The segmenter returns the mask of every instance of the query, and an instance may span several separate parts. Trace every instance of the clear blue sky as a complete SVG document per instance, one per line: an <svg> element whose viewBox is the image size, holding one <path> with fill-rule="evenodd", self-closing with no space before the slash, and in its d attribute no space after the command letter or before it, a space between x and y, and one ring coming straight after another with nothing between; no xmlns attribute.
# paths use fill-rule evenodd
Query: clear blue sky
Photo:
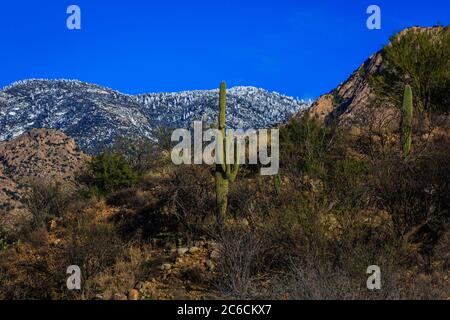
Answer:
<svg viewBox="0 0 450 320"><path fill-rule="evenodd" d="M0 9L0 88L14 81L31 78L70 78L104 85L129 94L137 93L215 88L223 78L231 85L252 85L303 98L313 98L332 89L341 82L369 56L384 45L392 33L413 25L431 26L440 23L450 25L450 0L395 0L335 0L293 1L273 0L205 1L185 0L181 1L127 0L16 0L2 2ZM378 4L382 10L382 31L371 31L366 28L366 9L371 4ZM82 15L82 31L69 31L66 27L66 8L72 4L80 5Z"/></svg>

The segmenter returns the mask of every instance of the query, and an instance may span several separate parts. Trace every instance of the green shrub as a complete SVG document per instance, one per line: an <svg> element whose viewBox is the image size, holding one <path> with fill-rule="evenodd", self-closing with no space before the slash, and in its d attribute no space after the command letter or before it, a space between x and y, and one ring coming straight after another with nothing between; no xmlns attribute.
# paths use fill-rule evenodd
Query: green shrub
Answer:
<svg viewBox="0 0 450 320"><path fill-rule="evenodd" d="M368 186L370 181L371 165L367 160L348 155L343 155L342 158L338 158L333 161L328 163L328 175L326 181L327 193L335 195L339 198L339 203L349 203L356 204L358 200L366 198L364 196L372 190Z"/></svg>
<svg viewBox="0 0 450 320"><path fill-rule="evenodd" d="M307 114L299 119L292 119L288 125L280 129L280 149L281 169L287 171L297 173L306 173L310 175L319 177L325 174L323 163L324 157L330 146L332 139L332 129L324 126L314 119L311 119Z"/></svg>
<svg viewBox="0 0 450 320"><path fill-rule="evenodd" d="M116 191L122 188L127 188L131 187L137 183L139 179L138 173L134 170L130 166L121 155L108 152L104 152L92 159L89 163L86 170L79 179L88 185L91 195L102 195Z"/></svg>
<svg viewBox="0 0 450 320"><path fill-rule="evenodd" d="M385 47L383 51L384 66L380 72L371 78L373 86L381 99L385 100L400 107L405 84L410 84L417 98L416 102L419 111L429 111L433 110L448 111L450 99L450 28L441 27L432 29L410 29L391 38L390 44Z"/></svg>

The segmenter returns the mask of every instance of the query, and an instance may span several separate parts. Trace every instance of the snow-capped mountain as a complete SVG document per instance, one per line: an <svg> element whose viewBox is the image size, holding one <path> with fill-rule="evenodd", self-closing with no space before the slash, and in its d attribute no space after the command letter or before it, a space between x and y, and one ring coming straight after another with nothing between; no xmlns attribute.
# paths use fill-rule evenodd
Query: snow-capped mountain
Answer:
<svg viewBox="0 0 450 320"><path fill-rule="evenodd" d="M144 136L150 138L155 138L154 130L160 126L175 128L190 128L195 120L203 120L209 123L216 122L218 109L218 90L190 91L171 93L157 93L134 96L125 94L100 86L73 80L28 80L15 83L0 91L0 141L12 139L33 128L46 128L57 129L74 138L78 144L85 152L94 153L109 145L119 136ZM312 102L299 100L276 93L252 87L235 87L228 90L227 99L227 123L230 128L267 128L285 121L298 111L309 106Z"/></svg>

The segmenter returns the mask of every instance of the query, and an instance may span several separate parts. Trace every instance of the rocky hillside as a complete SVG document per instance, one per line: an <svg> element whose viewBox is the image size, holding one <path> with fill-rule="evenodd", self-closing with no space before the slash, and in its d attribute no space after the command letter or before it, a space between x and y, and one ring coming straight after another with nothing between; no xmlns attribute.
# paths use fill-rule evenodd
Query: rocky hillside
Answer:
<svg viewBox="0 0 450 320"><path fill-rule="evenodd" d="M374 126L389 125L398 124L399 117L398 106L391 103L383 103L380 109L381 104L376 99L380 97L375 92L372 79L376 78L388 70L393 68L386 62L386 50L390 45L389 45L373 55L368 59L344 82L340 84L337 88L322 96L316 101L313 104L309 110L310 114L326 123L336 122L342 125L358 126L367 128ZM403 30L394 39L398 41L407 35L416 34L420 34L433 41L437 34L446 29L442 27L423 28L421 27L414 27ZM435 58L434 54L439 54L446 59L446 53L436 51L427 56L430 59ZM430 68L430 66L419 65L424 68ZM421 53L427 49L421 48ZM421 46L427 47L426 42ZM401 100L399 96L399 104ZM445 85L444 80L442 85Z"/></svg>
<svg viewBox="0 0 450 320"><path fill-rule="evenodd" d="M131 96L102 87L77 81L61 80L56 81L44 80L29 80L13 84L0 91L0 140L10 140L33 128L50 128L59 130L74 138L84 152L95 153L111 143L119 136L143 136L156 139L155 129L161 126L173 128L189 128L194 120L204 119L212 123L217 115L218 90L204 91L190 91L175 93L160 93ZM238 128L258 128L269 127L285 121L298 111L309 106L309 102L302 101L276 93L270 93L264 90L251 87L234 87L228 91L228 120L231 126Z"/></svg>
<svg viewBox="0 0 450 320"><path fill-rule="evenodd" d="M1 183L0 194L0 214L7 212L14 212L18 215L27 214L21 201L27 189L27 184L37 179L40 180L65 181L69 183L73 181L74 173L79 170L87 156L81 152L73 139L58 131L49 129L34 129L8 142L0 142L0 179ZM8 214L10 217L14 214Z"/></svg>
<svg viewBox="0 0 450 320"><path fill-rule="evenodd" d="M382 55L380 51L367 60L351 75L349 79L342 83L335 89L329 93L322 96L311 105L310 113L321 120L328 122L335 120L342 122L359 122L363 123L368 120L367 110L373 97L372 89L369 84L368 77L373 74L379 71L382 64Z"/></svg>

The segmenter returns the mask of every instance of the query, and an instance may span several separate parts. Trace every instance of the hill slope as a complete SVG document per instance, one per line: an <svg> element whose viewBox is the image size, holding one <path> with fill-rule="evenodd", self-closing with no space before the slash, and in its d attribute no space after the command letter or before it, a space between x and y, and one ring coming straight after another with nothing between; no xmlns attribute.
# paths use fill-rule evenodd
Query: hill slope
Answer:
<svg viewBox="0 0 450 320"><path fill-rule="evenodd" d="M368 80L369 76L379 71L382 64L382 53L378 52L367 60L351 75L349 79L342 83L335 89L329 93L322 96L311 105L310 113L314 116L326 122L337 120L341 122L360 122L364 123L367 119L368 115L366 111L373 97L373 93Z"/></svg>
<svg viewBox="0 0 450 320"><path fill-rule="evenodd" d="M35 180L42 181L58 181L72 183L74 178L74 174L80 169L87 157L76 145L74 140L62 133L55 130L43 129L34 129L8 142L0 142L0 180L1 184L0 193L0 221L6 218L11 220L27 216L28 212L24 207L22 203L23 198L27 190L27 185ZM11 225L12 223L8 221L3 225Z"/></svg>

